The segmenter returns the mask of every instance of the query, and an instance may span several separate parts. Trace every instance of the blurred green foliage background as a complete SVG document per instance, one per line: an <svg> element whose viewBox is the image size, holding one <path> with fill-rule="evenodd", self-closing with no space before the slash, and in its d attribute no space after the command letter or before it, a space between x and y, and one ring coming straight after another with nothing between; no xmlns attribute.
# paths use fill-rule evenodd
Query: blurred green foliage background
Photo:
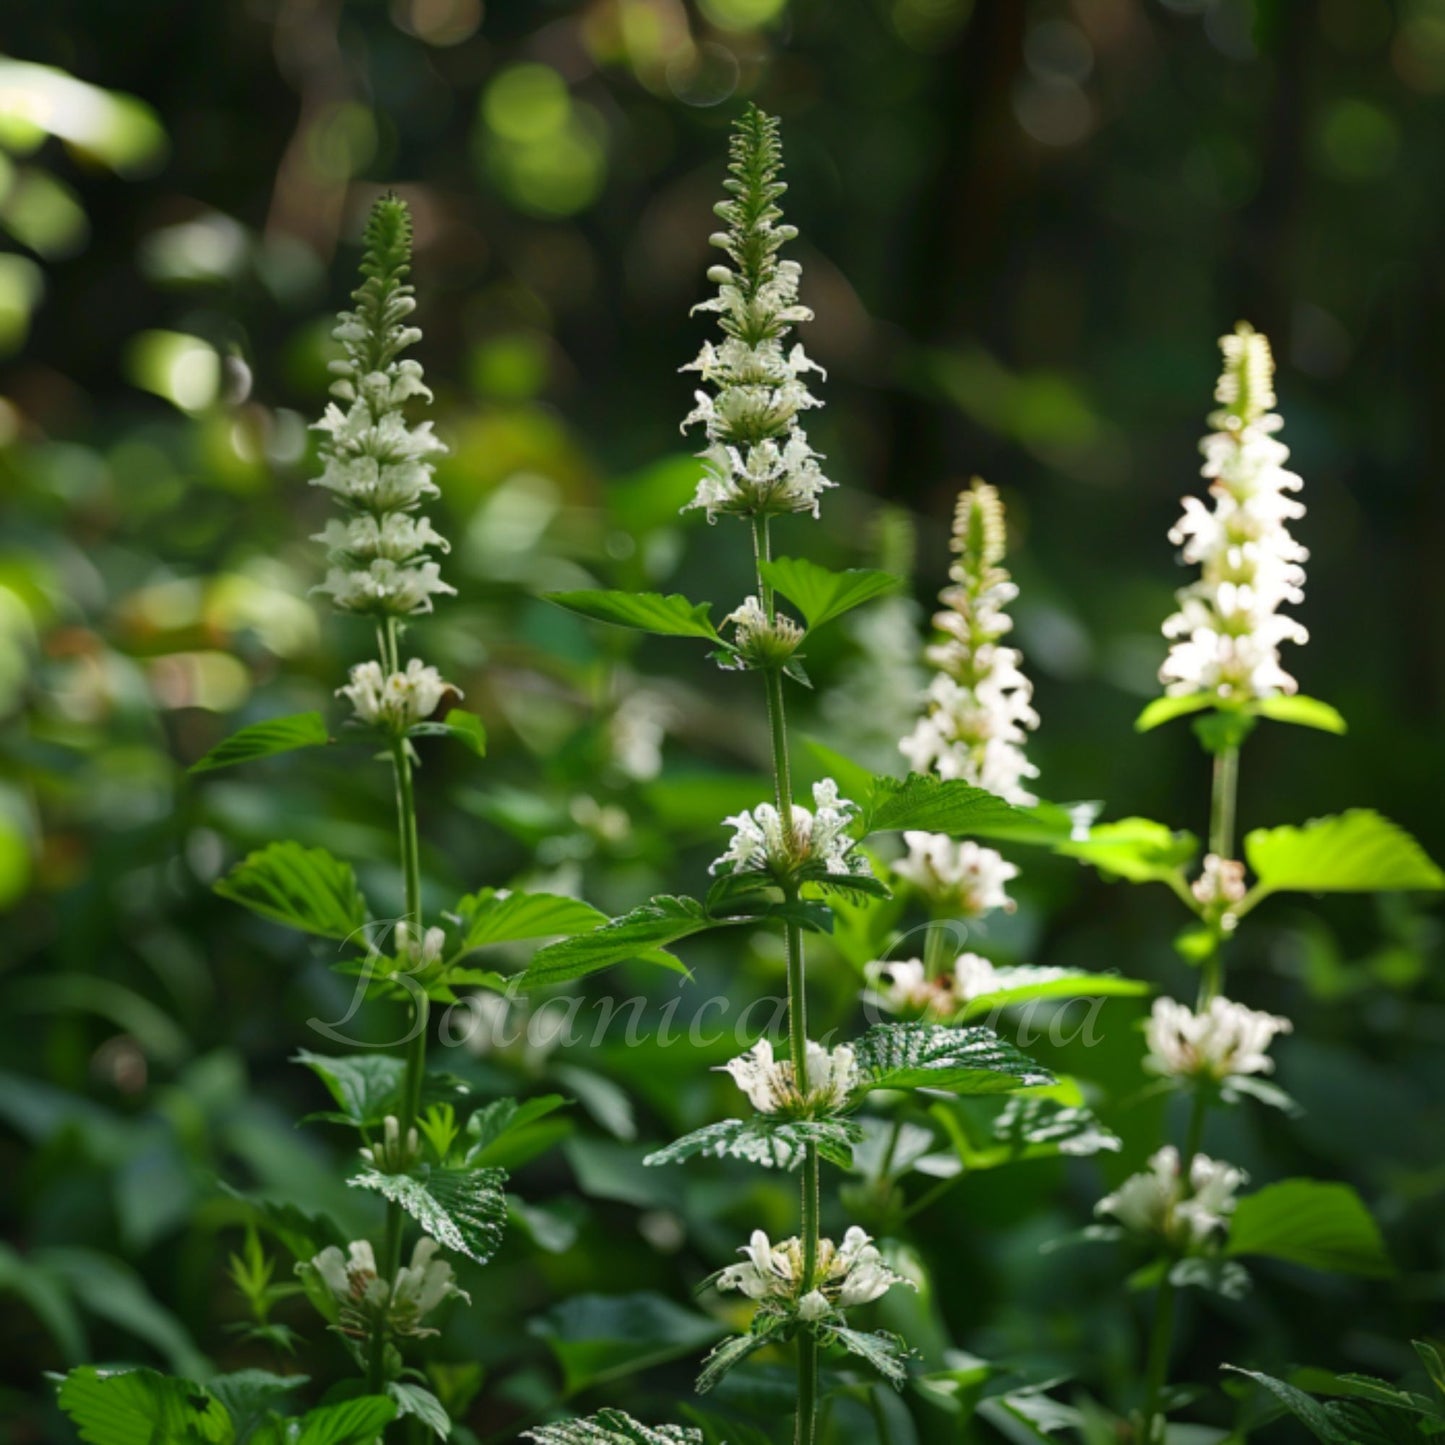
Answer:
<svg viewBox="0 0 1445 1445"><path fill-rule="evenodd" d="M60 1438L37 1372L83 1358L236 1363L224 1262L243 1212L214 1189L216 1175L358 1215L327 1159L334 1140L290 1122L318 1104L313 1081L284 1061L348 1001L323 955L211 898L208 884L245 848L290 835L358 859L373 897L396 896L385 769L306 753L201 785L183 769L241 721L324 705L365 638L311 605L324 500L308 489L333 313L351 282L360 223L379 188L395 186L416 213L423 356L451 452L439 474L458 590L424 638L493 735L485 765L440 751L423 772L429 894L438 908L482 884L544 883L619 909L652 892L699 887L723 814L753 800L766 757L761 704L685 649L603 635L535 600L543 589L594 584L686 591L732 607L749 585L742 534L678 514L697 473L678 428L692 389L676 368L694 354L728 122L748 97L782 115L811 353L830 370L813 436L840 483L819 523L784 523L780 550L910 571L917 603L889 603L809 657L818 692L798 709L801 731L893 768L929 601L943 579L951 496L976 472L1003 489L1014 533L1017 635L1038 690L1041 791L1203 829L1208 771L1185 727L1133 739L1131 719L1153 693L1176 568L1165 535L1196 476L1220 333L1244 316L1275 340L1285 435L1306 483L1310 645L1285 664L1351 721L1347 738L1262 727L1244 755L1243 828L1376 805L1441 857L1445 387L1445 3L1426 0L241 0L17 3L0 16L0 840L0 1141L4 1403L23 1440ZM1403 1274L1385 1285L1278 1271L1247 1305L1193 1310L1182 1376L1214 1382L1221 1359L1270 1367L1298 1359L1395 1375L1445 1302L1445 1004L1437 920L1402 901L1270 906L1238 951L1242 995L1296 1017L1280 1079L1310 1110L1302 1122L1228 1118L1217 1141L1262 1181L1295 1171L1353 1180L1377 1212ZM444 1357L479 1359L492 1374L470 1422L482 1438L557 1397L543 1311L570 1294L654 1290L680 1303L758 1219L788 1222L789 1189L739 1173L642 1174L641 1146L718 1113L726 1096L687 1050L607 1048L482 1060L504 1087L548 1080L583 1103L565 1147L527 1167L518 1190L552 1212L489 1273ZM911 1332L1127 1395L1139 1309L1108 1262L1037 1248L1088 1213L1101 1172L1053 1164L970 1182L915 1225L936 1276ZM1119 969L1180 988L1170 903L1021 852L1023 907L987 941L1000 955ZM697 950L698 990L775 991L776 958L724 942ZM1066 1064L1122 1091L1141 1050L1124 1002L1110 1006L1106 1045ZM665 1415L687 1396L688 1359L620 1386ZM1122 1106L1110 1118L1134 1164L1158 1123ZM845 1020L856 984L842 969L818 985ZM902 1428L954 1439L940 1410ZM673 981L624 975L665 1003Z"/></svg>

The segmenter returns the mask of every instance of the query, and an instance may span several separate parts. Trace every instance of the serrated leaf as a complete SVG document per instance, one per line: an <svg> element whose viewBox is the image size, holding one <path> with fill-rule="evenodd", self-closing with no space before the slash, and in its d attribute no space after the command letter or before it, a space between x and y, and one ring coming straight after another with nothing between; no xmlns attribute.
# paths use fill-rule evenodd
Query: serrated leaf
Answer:
<svg viewBox="0 0 1445 1445"><path fill-rule="evenodd" d="M1195 693L1186 695L1159 697L1150 702L1137 717L1134 724L1135 730L1142 734L1177 718L1214 706L1214 698L1209 694Z"/></svg>
<svg viewBox="0 0 1445 1445"><path fill-rule="evenodd" d="M487 737L485 726L479 717L463 709L450 709L442 721L427 721L414 724L408 730L408 736L415 737L438 736L449 736L459 742L477 757L485 757Z"/></svg>
<svg viewBox="0 0 1445 1445"><path fill-rule="evenodd" d="M995 969L995 986L990 992L968 999L958 1022L984 1017L998 1009L1013 1007L1039 1000L1068 998L1140 996L1152 990L1150 984L1111 973L1099 973L1053 966L1019 965Z"/></svg>
<svg viewBox="0 0 1445 1445"><path fill-rule="evenodd" d="M452 1423L446 1409L434 1393L419 1384L402 1381L392 1381L387 1387L388 1393L396 1406L398 1417L414 1417L441 1439L449 1438Z"/></svg>
<svg viewBox="0 0 1445 1445"><path fill-rule="evenodd" d="M1165 825L1145 818L1132 817L1092 826L1086 839L1069 841L1056 846L1057 853L1088 863L1105 876L1137 883L1168 881L1193 859L1198 850L1198 840L1189 832L1174 832Z"/></svg>
<svg viewBox="0 0 1445 1445"><path fill-rule="evenodd" d="M473 1114L467 1123L467 1134L472 1140L465 1161L467 1168L486 1167L518 1168L569 1132L571 1125L565 1120L542 1128L532 1127L571 1102L559 1094L550 1094L520 1102L511 1098L494 1100Z"/></svg>
<svg viewBox="0 0 1445 1445"><path fill-rule="evenodd" d="M348 1181L350 1185L371 1190L400 1205L438 1244L482 1264L486 1264L501 1244L508 1210L504 1189L506 1172L491 1167L475 1170L424 1167L414 1174L387 1174L368 1168Z"/></svg>
<svg viewBox="0 0 1445 1445"><path fill-rule="evenodd" d="M679 594L664 595L650 592L632 592L612 590L579 590L544 594L547 600L586 617L614 625L666 636L696 637L716 642L722 641L710 620L710 604L698 604Z"/></svg>
<svg viewBox="0 0 1445 1445"><path fill-rule="evenodd" d="M732 1370L753 1354L775 1342L787 1329L790 1322L782 1316L755 1315L751 1330L747 1334L730 1336L718 1343L705 1359L694 1388L698 1394L707 1393Z"/></svg>
<svg viewBox="0 0 1445 1445"><path fill-rule="evenodd" d="M1231 1222L1226 1253L1232 1257L1257 1256L1278 1259L1328 1272L1354 1274L1380 1278L1395 1273L1376 1223L1353 1188L1343 1184L1291 1178L1240 1198Z"/></svg>
<svg viewBox="0 0 1445 1445"><path fill-rule="evenodd" d="M465 953L500 943L576 934L607 922L607 916L587 903L563 895L484 889L461 898L453 912L462 930L457 951Z"/></svg>
<svg viewBox="0 0 1445 1445"><path fill-rule="evenodd" d="M231 1418L236 1434L243 1439L270 1413L280 1411L291 1393L309 1383L309 1377L304 1375L281 1376L259 1369L246 1369L214 1377L207 1382L207 1388L226 1409Z"/></svg>
<svg viewBox="0 0 1445 1445"><path fill-rule="evenodd" d="M1445 886L1445 876L1409 834L1371 809L1358 809L1311 821L1300 827L1287 826L1253 831L1245 839L1245 855L1258 880L1257 895L1286 890L1314 893L1347 891L1438 890Z"/></svg>
<svg viewBox="0 0 1445 1445"><path fill-rule="evenodd" d="M841 1119L781 1119L761 1114L745 1119L730 1119L704 1126L647 1155L642 1162L647 1166L674 1164L696 1156L739 1159L769 1168L795 1169L803 1160L808 1143L814 1145L822 1157L843 1168L851 1165L853 1145L861 1138L861 1132L854 1122Z"/></svg>
<svg viewBox="0 0 1445 1445"><path fill-rule="evenodd" d="M1415 1339L1412 1344L1432 1383L1441 1394L1445 1396L1445 1353L1433 1342Z"/></svg>
<svg viewBox="0 0 1445 1445"><path fill-rule="evenodd" d="M1367 1437L1357 1432L1347 1413L1339 1405L1320 1402L1296 1387L1269 1375L1226 1365L1227 1369L1254 1380L1270 1393L1324 1445L1366 1445ZM1375 1435L1375 1445L1389 1437Z"/></svg>
<svg viewBox="0 0 1445 1445"><path fill-rule="evenodd" d="M324 1084L338 1106L341 1118L358 1127L379 1127L387 1113L399 1113L405 1064L401 1058L377 1052L363 1052L343 1057L329 1057L301 1049L291 1060L310 1069Z"/></svg>
<svg viewBox="0 0 1445 1445"><path fill-rule="evenodd" d="M331 739L322 713L311 711L256 723L242 728L210 750L188 770L193 774L200 774L303 748L328 744Z"/></svg>
<svg viewBox="0 0 1445 1445"><path fill-rule="evenodd" d="M615 1409L603 1409L594 1416L532 1428L521 1437L538 1445L703 1445L704 1436L700 1430L670 1425L650 1427Z"/></svg>
<svg viewBox="0 0 1445 1445"><path fill-rule="evenodd" d="M538 951L518 980L523 991L580 978L607 967L634 959L658 963L677 972L687 973L685 966L663 950L668 945L698 933L747 921L742 918L712 917L698 900L686 897L660 896L590 932L552 944Z"/></svg>
<svg viewBox="0 0 1445 1445"><path fill-rule="evenodd" d="M264 917L324 937L347 941L364 928L368 913L353 869L322 848L306 848L297 842L276 842L247 856L213 886L216 893Z"/></svg>
<svg viewBox="0 0 1445 1445"><path fill-rule="evenodd" d="M231 1417L219 1400L195 1381L163 1375L151 1369L109 1369L88 1365L71 1370L60 1383L57 1400L63 1412L74 1422L82 1440L91 1445L229 1445L235 1438Z"/></svg>
<svg viewBox="0 0 1445 1445"><path fill-rule="evenodd" d="M1035 1158L1055 1154L1078 1157L1119 1150L1122 1142L1086 1107L1039 1095L1020 1095L1009 1099L994 1122L992 1132L994 1140L1005 1145L1014 1157Z"/></svg>
<svg viewBox="0 0 1445 1445"><path fill-rule="evenodd" d="M1276 721L1304 726L1342 736L1348 731L1345 719L1333 706L1318 699L1297 694L1290 696L1277 696L1259 700L1251 708L1256 715Z"/></svg>
<svg viewBox="0 0 1445 1445"><path fill-rule="evenodd" d="M392 1399L378 1395L363 1395L335 1404L323 1406L308 1412L297 1421L273 1422L263 1426L252 1436L250 1445L374 1445L383 1427L397 1417L397 1405Z"/></svg>
<svg viewBox="0 0 1445 1445"><path fill-rule="evenodd" d="M864 811L867 833L913 829L958 835L967 834L990 836L990 829L1027 824L1027 815L990 792L958 780L944 780L931 775L911 773L904 779L876 777Z"/></svg>
<svg viewBox="0 0 1445 1445"><path fill-rule="evenodd" d="M802 613L809 629L814 629L866 602L896 589L900 584L900 579L885 571L869 569L852 569L836 572L801 558L780 558L762 562L760 568L765 580L797 606Z"/></svg>
<svg viewBox="0 0 1445 1445"><path fill-rule="evenodd" d="M896 1388L901 1388L907 1379L907 1361L910 1353L902 1338L887 1332L864 1332L841 1326L833 1326L822 1332L824 1342L838 1344L850 1353L863 1359Z"/></svg>
<svg viewBox="0 0 1445 1445"><path fill-rule="evenodd" d="M855 1057L864 1090L930 1088L966 1095L996 1094L1054 1082L1053 1076L985 1026L953 1027L916 1022L874 1024L855 1045Z"/></svg>

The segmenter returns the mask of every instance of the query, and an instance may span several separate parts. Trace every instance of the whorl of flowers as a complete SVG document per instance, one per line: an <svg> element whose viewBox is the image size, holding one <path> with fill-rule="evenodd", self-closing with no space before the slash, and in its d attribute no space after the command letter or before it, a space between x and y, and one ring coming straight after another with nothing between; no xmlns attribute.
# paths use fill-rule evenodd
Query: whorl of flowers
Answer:
<svg viewBox="0 0 1445 1445"><path fill-rule="evenodd" d="M732 662L724 664L754 669L770 669L784 666L793 655L804 638L805 630L796 621L775 610L771 619L756 596L748 596L742 605L723 620L734 628Z"/></svg>
<svg viewBox="0 0 1445 1445"><path fill-rule="evenodd" d="M437 496L432 459L446 452L428 420L412 426L406 419L406 403L415 398L432 400L419 363L400 354L420 338L420 330L405 323L415 306L413 288L406 282L411 256L411 221L405 203L389 195L375 204L364 235L363 283L353 294L356 309L342 313L334 333L345 355L331 364L333 398L315 429L323 433L323 474L312 483L329 491L347 513L345 520L333 520L317 538L329 548L330 571L318 591L328 594L339 610L383 616L401 616L431 611L435 595L455 592L441 578L432 551L447 551L447 543L426 517L414 515L423 501Z"/></svg>
<svg viewBox="0 0 1445 1445"><path fill-rule="evenodd" d="M1164 1077L1205 1077L1220 1081L1234 1077L1272 1072L1275 1064L1266 1054L1275 1036L1293 1031L1289 1019L1251 1009L1218 995L1198 1014L1183 1004L1167 998L1155 999L1146 1029L1147 1055L1144 1068Z"/></svg>
<svg viewBox="0 0 1445 1445"><path fill-rule="evenodd" d="M923 961L916 958L877 961L867 966L866 975L870 988L866 999L892 1013L944 1020L953 1018L971 1001L997 992L1008 984L1010 970L999 970L991 961L971 951L958 955L950 969L932 975Z"/></svg>
<svg viewBox="0 0 1445 1445"><path fill-rule="evenodd" d="M370 661L356 665L350 671L348 683L336 692L351 702L357 720L399 735L434 713L449 690L454 691L436 669L412 658L404 670L386 674L379 663Z"/></svg>
<svg viewBox="0 0 1445 1445"><path fill-rule="evenodd" d="M785 830L782 816L773 804L765 803L723 821L735 830L729 849L709 867L715 873L766 871L780 877L794 876L803 868L832 875L871 875L871 870L848 831L857 812L857 805L840 797L836 782L827 778L813 785L814 812L795 804L791 809L791 832Z"/></svg>
<svg viewBox="0 0 1445 1445"><path fill-rule="evenodd" d="M775 1059L771 1041L762 1038L752 1048L723 1066L760 1114L815 1117L837 1113L848 1105L860 1078L853 1048L843 1044L831 1051L815 1041L807 1040L805 1061L806 1079L800 1088L791 1059Z"/></svg>
<svg viewBox="0 0 1445 1445"><path fill-rule="evenodd" d="M800 266L777 256L781 247L796 236L796 229L783 223L777 201L784 192L778 121L751 106L737 122L731 142L727 199L714 208L727 227L709 239L731 262L710 267L707 277L719 287L719 294L693 309L717 313L724 340L705 344L697 358L682 369L697 372L707 388L696 391L697 404L682 425L702 424L709 444L701 455L706 471L689 508L704 508L710 522L723 513L751 517L793 512L818 513L820 493L835 484L824 477L798 418L801 411L821 405L802 380L810 370L822 373L798 344L786 351L783 340L794 324L812 319L812 313L797 302Z"/></svg>
<svg viewBox="0 0 1445 1445"><path fill-rule="evenodd" d="M887 1267L869 1235L858 1226L849 1227L841 1246L826 1238L819 1239L812 1279L804 1278L803 1244L796 1236L773 1245L763 1230L754 1231L748 1245L740 1249L746 1260L723 1270L716 1281L719 1290L736 1290L755 1301L814 1323L842 1309L876 1300L895 1283L909 1283Z"/></svg>
<svg viewBox="0 0 1445 1445"><path fill-rule="evenodd" d="M1236 1204L1236 1192L1247 1180L1247 1175L1235 1166L1195 1153L1185 1181L1179 1152L1172 1146L1164 1146L1151 1157L1148 1170L1131 1176L1095 1206L1096 1215L1111 1215L1132 1232L1159 1236L1178 1249L1195 1249L1226 1228Z"/></svg>
<svg viewBox="0 0 1445 1445"><path fill-rule="evenodd" d="M1004 886L1019 874L1017 866L1004 860L998 852L970 840L956 841L945 835L910 829L902 835L908 850L907 856L891 865L895 876L913 885L940 909L950 909L967 918L980 918L998 908L1011 913L1017 908Z"/></svg>
<svg viewBox="0 0 1445 1445"><path fill-rule="evenodd" d="M1220 339L1225 363L1215 394L1219 407L1208 419L1215 430L1201 442L1212 508L1196 497L1184 498L1184 515L1169 534L1185 563L1201 567L1200 579L1177 593L1179 608L1163 625L1164 635L1175 640L1159 675L1170 695L1206 693L1226 701L1245 701L1296 692L1297 682L1280 666L1280 643L1308 641L1306 629L1277 609L1302 602L1307 550L1291 536L1287 523L1304 515L1305 507L1290 494L1301 490L1302 480L1283 466L1290 452L1274 435L1284 423L1274 408L1273 361L1268 340L1241 321L1233 334Z"/></svg>
<svg viewBox="0 0 1445 1445"><path fill-rule="evenodd" d="M1021 653L1000 643L1013 624L1005 609L1018 593L1002 563L1006 548L1005 513L996 489L977 479L958 497L951 545L957 559L950 570L951 584L939 594L943 607L932 619L942 636L924 654L936 671L927 693L927 710L898 746L914 770L981 786L1013 803L1027 805L1037 801L1022 783L1038 774L1023 752L1028 730L1038 727L1039 719L1031 704L1032 684L1020 669Z"/></svg>
<svg viewBox="0 0 1445 1445"><path fill-rule="evenodd" d="M329 1246L297 1269L305 1280L319 1284L321 1289L308 1291L339 1332L365 1340L381 1330L396 1336L425 1337L439 1332L424 1323L428 1315L449 1298L460 1297L470 1302L470 1298L455 1282L451 1266L437 1255L439 1247L434 1239L424 1235L416 1244L409 1265L399 1268L391 1286L379 1277L372 1247L367 1240L351 1241L344 1256L337 1246Z"/></svg>

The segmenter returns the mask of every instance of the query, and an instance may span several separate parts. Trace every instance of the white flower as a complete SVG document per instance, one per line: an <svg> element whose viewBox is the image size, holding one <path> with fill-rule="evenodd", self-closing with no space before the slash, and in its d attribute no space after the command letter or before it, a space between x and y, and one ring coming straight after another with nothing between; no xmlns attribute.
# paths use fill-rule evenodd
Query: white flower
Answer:
<svg viewBox="0 0 1445 1445"><path fill-rule="evenodd" d="M1005 885L1018 875L1018 868L995 851L968 840L957 842L945 835L912 830L902 834L909 854L891 866L895 875L919 889L937 906L956 910L967 918L979 918L996 909L1013 912L1017 905L1006 893Z"/></svg>
<svg viewBox="0 0 1445 1445"><path fill-rule="evenodd" d="M762 1038L752 1048L723 1066L759 1113L818 1116L835 1113L847 1106L859 1079L853 1048L842 1044L831 1051L811 1040L806 1043L804 1088L798 1087L792 1062L788 1059L775 1059L771 1041Z"/></svg>
<svg viewBox="0 0 1445 1445"><path fill-rule="evenodd" d="M1183 515L1170 534L1184 563L1201 567L1201 578L1178 593L1179 610L1167 619L1162 630L1174 643L1159 675L1170 695L1207 693L1225 700L1248 700L1296 692L1297 682L1280 666L1280 644L1307 642L1306 629L1277 609L1303 600L1305 549L1289 534L1288 523L1304 515L1305 507L1290 494L1302 488L1301 478L1284 467L1290 451L1274 437L1283 422L1274 412L1273 361L1267 339L1241 322L1233 334L1220 339L1225 363L1215 395L1221 407L1209 417L1216 430L1202 441L1212 509L1195 497L1185 498Z"/></svg>
<svg viewBox="0 0 1445 1445"><path fill-rule="evenodd" d="M404 1142L401 1136L399 1122L395 1115L387 1114L383 1122L383 1138L376 1143L359 1149L360 1156L381 1173L404 1173L416 1163L420 1156L419 1134L414 1127L409 1129Z"/></svg>
<svg viewBox="0 0 1445 1445"><path fill-rule="evenodd" d="M804 629L792 619L778 612L770 619L756 596L748 596L742 605L724 619L724 625L731 624L734 628L733 644L737 665L754 668L775 668L783 666L794 653L804 637Z"/></svg>
<svg viewBox="0 0 1445 1445"><path fill-rule="evenodd" d="M1011 977L1020 972L1036 973L1040 970L999 969L989 960L970 951L958 955L950 970L931 977L925 964L918 958L872 962L864 970L870 989L865 996L867 1000L893 1013L947 1020L955 1017L973 1000L991 995L1006 987Z"/></svg>
<svg viewBox="0 0 1445 1445"><path fill-rule="evenodd" d="M1244 864L1240 861L1223 858L1211 852L1204 858L1201 876L1192 883L1191 892L1198 903L1207 910L1222 909L1226 911L1243 900L1247 893Z"/></svg>
<svg viewBox="0 0 1445 1445"><path fill-rule="evenodd" d="M937 671L926 695L926 712L898 747L915 771L965 781L1023 806L1037 801L1022 784L1038 774L1023 752L1028 730L1037 728L1040 719L1031 704L1032 684L1020 669L1021 653L999 642L1013 624L1005 609L1018 593L1002 563L1006 541L1004 511L996 489L977 479L958 499L951 546L958 556L949 573L953 583L939 594L944 607L932 619L942 638L926 650L926 659Z"/></svg>
<svg viewBox="0 0 1445 1445"><path fill-rule="evenodd" d="M707 437L704 475L688 508L704 508L711 523L721 512L755 517L790 512L818 512L820 494L834 484L825 477L798 419L802 412L821 405L803 379L811 372L823 373L797 344L787 349L783 339L794 325L810 320L812 313L797 301L800 268L796 262L778 259L778 250L796 234L792 227L779 224L781 154L775 121L757 114L741 120L733 142L728 187L734 198L717 209L729 229L710 238L734 263L710 267L708 277L720 290L693 310L717 314L725 338L719 343L708 342L683 370L697 372L708 390L698 390L682 429L701 424Z"/></svg>
<svg viewBox="0 0 1445 1445"><path fill-rule="evenodd" d="M1096 1204L1096 1215L1111 1215L1135 1233L1159 1235L1178 1248L1196 1248L1225 1227L1235 1207L1237 1190L1247 1181L1247 1174L1233 1166L1196 1153L1191 1163L1187 1188L1182 1178L1180 1154L1173 1146L1165 1146L1151 1157L1148 1171L1130 1176L1116 1190Z"/></svg>
<svg viewBox="0 0 1445 1445"><path fill-rule="evenodd" d="M785 876L806 866L821 867L830 875L872 876L868 865L848 831L857 812L856 804L839 796L836 782L826 778L813 786L814 811L795 805L791 808L791 836L785 829L782 815L768 802L723 821L735 831L728 850L711 865L710 872L768 871Z"/></svg>
<svg viewBox="0 0 1445 1445"><path fill-rule="evenodd" d="M720 1290L737 1290L749 1298L798 1315L813 1323L837 1311L876 1300L895 1283L909 1283L888 1268L867 1233L855 1225L847 1231L841 1246L826 1238L819 1239L812 1278L804 1279L803 1243L795 1237L773 1245L763 1231L753 1231L749 1244L740 1250L746 1261L723 1269L716 1282Z"/></svg>
<svg viewBox="0 0 1445 1445"><path fill-rule="evenodd" d="M300 1275L317 1279L327 1294L313 1297L341 1332L357 1338L368 1338L380 1329L394 1335L421 1337L438 1333L424 1324L425 1317L449 1297L470 1298L455 1284L450 1264L435 1258L439 1245L426 1235L415 1245L410 1264L399 1269L393 1286L379 1278L372 1246L365 1239L349 1243L346 1255L331 1245L297 1268Z"/></svg>
<svg viewBox="0 0 1445 1445"><path fill-rule="evenodd" d="M1254 1010L1216 995L1202 1012L1196 1013L1183 1004L1167 998L1155 999L1146 1029L1147 1053L1145 1068L1164 1077L1208 1077L1216 1080L1272 1072L1275 1065L1266 1053L1276 1035L1293 1031L1289 1019Z"/></svg>
<svg viewBox="0 0 1445 1445"><path fill-rule="evenodd" d="M372 661L356 665L351 669L349 683L337 691L351 702L357 719L365 724L382 727L399 734L433 714L448 690L457 691L441 677L436 668L424 665L419 659L410 659L404 672L384 674L379 663Z"/></svg>
<svg viewBox="0 0 1445 1445"><path fill-rule="evenodd" d="M433 610L432 598L437 595L455 595L455 589L441 580L438 563L428 561L416 566L404 566L385 559L376 559L364 568L331 567L324 582L313 590L329 595L338 610L358 613L399 616L427 613Z"/></svg>

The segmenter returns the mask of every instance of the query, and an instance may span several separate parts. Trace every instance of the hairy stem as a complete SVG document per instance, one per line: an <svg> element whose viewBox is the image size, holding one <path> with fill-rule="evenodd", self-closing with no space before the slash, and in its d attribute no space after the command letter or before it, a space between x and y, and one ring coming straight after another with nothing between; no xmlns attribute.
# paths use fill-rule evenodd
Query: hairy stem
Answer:
<svg viewBox="0 0 1445 1445"><path fill-rule="evenodd" d="M1233 858L1239 770L1239 746L1234 744L1215 755L1213 764L1210 817L1209 851L1222 859ZM1203 962L1197 1007L1204 1007L1223 990L1223 938L1216 933L1213 949Z"/></svg>

